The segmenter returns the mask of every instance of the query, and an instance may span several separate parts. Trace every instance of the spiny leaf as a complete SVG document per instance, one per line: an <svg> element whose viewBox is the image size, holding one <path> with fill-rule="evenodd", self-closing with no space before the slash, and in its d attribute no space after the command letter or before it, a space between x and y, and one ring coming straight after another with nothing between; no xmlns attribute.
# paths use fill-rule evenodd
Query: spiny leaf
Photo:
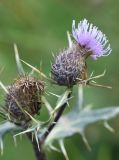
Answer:
<svg viewBox="0 0 119 160"><path fill-rule="evenodd" d="M93 109L89 106L85 107L82 107L82 109L77 105L70 111L70 112L63 116L61 118L54 129L47 138L45 142L46 147L49 143L51 143L55 140L60 140L70 136L72 136L77 133L79 133L81 134L84 141L86 145L89 150L91 149L85 136L85 131L88 126L99 121L103 121L104 128L105 126L109 131L113 132L114 131L112 127L108 124L108 120L109 120L119 115L119 106L102 108L101 106L101 109ZM82 91L78 91L79 93L79 98L77 103L78 104L82 105L83 101ZM80 98L82 102L80 103L79 104Z"/></svg>
<svg viewBox="0 0 119 160"><path fill-rule="evenodd" d="M88 108L83 110L79 113L72 111L69 113L63 116L58 123L47 139L46 142L51 140L65 138L71 136L77 133L83 134L85 131L88 125L92 124L99 121L104 121L104 124L110 119L117 116L119 113L119 107L107 107L109 108L98 109L93 110ZM109 126L105 125L107 126L105 127L109 129Z"/></svg>

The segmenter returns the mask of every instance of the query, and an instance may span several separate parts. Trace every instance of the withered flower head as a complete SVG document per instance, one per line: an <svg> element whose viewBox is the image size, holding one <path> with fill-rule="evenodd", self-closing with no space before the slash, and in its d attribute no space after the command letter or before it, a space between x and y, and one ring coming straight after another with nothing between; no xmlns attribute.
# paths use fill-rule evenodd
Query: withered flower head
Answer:
<svg viewBox="0 0 119 160"><path fill-rule="evenodd" d="M32 116L38 113L38 112L41 107L42 102L41 101L41 96L44 90L44 83L40 80L36 80L34 77L30 76L19 76L14 82L8 89L8 93L6 96L6 109L9 114L10 120L15 123L21 125L26 125L28 121L32 120L31 119L29 115L26 113L28 113Z"/></svg>
<svg viewBox="0 0 119 160"><path fill-rule="evenodd" d="M54 62L52 66L51 75L53 80L59 85L61 85L71 87L76 84L81 80L84 80L86 77L86 63L84 57L82 56L83 52L83 49L82 51L80 47L75 44L73 44L71 48L66 49L59 53L59 55L57 55Z"/></svg>

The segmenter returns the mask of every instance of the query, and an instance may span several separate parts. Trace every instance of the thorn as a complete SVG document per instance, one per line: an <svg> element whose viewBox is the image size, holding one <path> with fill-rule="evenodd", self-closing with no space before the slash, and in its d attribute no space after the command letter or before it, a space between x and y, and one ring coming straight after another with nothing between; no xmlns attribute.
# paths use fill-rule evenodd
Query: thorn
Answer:
<svg viewBox="0 0 119 160"><path fill-rule="evenodd" d="M4 149L2 137L0 137L0 143L1 155L3 155L3 149Z"/></svg>
<svg viewBox="0 0 119 160"><path fill-rule="evenodd" d="M48 80L52 80L49 78L44 74L36 68L31 65L28 63L22 60L21 61L29 67L31 68L38 73L43 77Z"/></svg>
<svg viewBox="0 0 119 160"><path fill-rule="evenodd" d="M103 70L105 71L101 74L93 77L89 77L88 79L81 81L87 84L91 81L95 79L96 79L100 78L104 76L106 72L106 70Z"/></svg>
<svg viewBox="0 0 119 160"><path fill-rule="evenodd" d="M84 134L82 134L82 138L88 150L91 151L92 150Z"/></svg>
<svg viewBox="0 0 119 160"><path fill-rule="evenodd" d="M57 124L57 122L53 121L52 124Z"/></svg>
<svg viewBox="0 0 119 160"><path fill-rule="evenodd" d="M104 123L104 127L110 131L110 132L114 133L115 131L108 123L106 120Z"/></svg>
<svg viewBox="0 0 119 160"><path fill-rule="evenodd" d="M92 71L89 77L92 78L94 73L94 71Z"/></svg>
<svg viewBox="0 0 119 160"><path fill-rule="evenodd" d="M34 118L26 111L25 112L31 119L32 120L37 124L38 124L38 121Z"/></svg>
<svg viewBox="0 0 119 160"><path fill-rule="evenodd" d="M28 129L22 132L20 132L14 135L13 137L14 137L25 134L26 133L31 132L35 129L33 128L28 128Z"/></svg>
<svg viewBox="0 0 119 160"><path fill-rule="evenodd" d="M69 31L67 31L68 42L69 44L69 48L71 48L73 43L72 42L71 37Z"/></svg>
<svg viewBox="0 0 119 160"><path fill-rule="evenodd" d="M63 140L59 140L59 144L62 152L66 160L69 160L69 158L65 148Z"/></svg>
<svg viewBox="0 0 119 160"><path fill-rule="evenodd" d="M112 87L111 86L103 85L95 83L88 82L90 83L88 84L89 86L98 87L110 89L112 89Z"/></svg>
<svg viewBox="0 0 119 160"><path fill-rule="evenodd" d="M21 74L25 75L25 73L22 65L20 61L18 50L16 43L14 43L14 48L15 56L17 67L19 74Z"/></svg>
<svg viewBox="0 0 119 160"><path fill-rule="evenodd" d="M60 98L60 95L55 94L51 92L47 92L52 95L53 95L58 98Z"/></svg>
<svg viewBox="0 0 119 160"><path fill-rule="evenodd" d="M61 151L59 149L54 146L50 144L49 147L53 150L61 153Z"/></svg>
<svg viewBox="0 0 119 160"><path fill-rule="evenodd" d="M37 130L35 133L35 136L38 148L39 152L40 152L39 140L38 139Z"/></svg>
<svg viewBox="0 0 119 160"><path fill-rule="evenodd" d="M70 107L69 102L67 102L67 106Z"/></svg>
<svg viewBox="0 0 119 160"><path fill-rule="evenodd" d="M14 140L15 147L17 147L17 140L15 136L13 136L13 140Z"/></svg>
<svg viewBox="0 0 119 160"><path fill-rule="evenodd" d="M55 60L55 58L57 56L55 56L53 52L52 51L52 55Z"/></svg>
<svg viewBox="0 0 119 160"><path fill-rule="evenodd" d="M1 81L0 80L0 85L3 90L8 94L9 93L7 89Z"/></svg>
<svg viewBox="0 0 119 160"><path fill-rule="evenodd" d="M31 69L31 73L30 71L29 75L33 75L34 73L34 69Z"/></svg>
<svg viewBox="0 0 119 160"><path fill-rule="evenodd" d="M67 103L70 98L67 98L68 94L72 91L69 89L65 91L66 92L62 94L59 98L55 108L54 109L52 113L53 114L63 105L61 104Z"/></svg>
<svg viewBox="0 0 119 160"><path fill-rule="evenodd" d="M53 109L50 104L44 96L42 96L42 101L45 105L48 111L49 115L51 115L51 114L53 110Z"/></svg>

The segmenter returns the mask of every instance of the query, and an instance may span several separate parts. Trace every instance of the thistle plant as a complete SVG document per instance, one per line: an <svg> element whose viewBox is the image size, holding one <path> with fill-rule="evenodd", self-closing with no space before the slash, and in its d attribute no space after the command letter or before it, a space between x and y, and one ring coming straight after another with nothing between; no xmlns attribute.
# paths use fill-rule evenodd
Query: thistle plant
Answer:
<svg viewBox="0 0 119 160"><path fill-rule="evenodd" d="M1 152L3 155L3 136L8 132L10 132L14 138L17 136L25 134L27 135L33 146L36 157L37 160L46 160L47 158L45 154L46 150L50 149L53 150L58 150L53 144L54 140L58 141L62 152L67 160L69 160L68 155L65 148L64 143L65 138L72 136L77 133L80 133L88 149L91 150L91 148L85 136L85 130L88 125L94 123L98 121L103 121L103 124L109 131L114 132L113 128L108 124L108 120L115 117L119 114L119 106L112 107L108 107L99 109L93 109L88 105L84 107L83 88L85 86L90 86L112 88L108 86L97 84L95 80L99 78L104 76L105 72L103 74L95 76L92 74L88 77L88 67L86 62L90 56L95 60L99 57L108 56L112 51L107 39L105 35L96 27L91 24L85 19L79 23L77 29L75 26L75 21L73 21L72 26L72 34L67 33L68 37L68 46L64 49L59 52L54 58L50 69L51 75L50 77L47 76L39 70L28 63L20 59L19 56L18 50L16 45L14 45L15 55L18 70L18 74L12 84L7 87L1 82L0 83L1 89L5 90L5 95L4 99L5 101L4 106L1 106L0 111L0 115L5 120L0 126L0 142ZM61 95L57 95L54 93L49 92L51 97L56 96L58 97L57 103L52 107L46 98L47 87L46 87L49 82L56 86L65 86L65 91ZM63 115L64 110L70 106L70 102L73 98L73 90L75 84L77 88L76 106L72 107L67 114ZM49 116L50 117L46 117L46 121L40 121L39 111L44 107L48 110ZM33 70L28 74L26 74L21 63L25 64ZM37 72L38 76L39 77L35 77L34 72ZM38 120L35 115L39 116Z"/></svg>

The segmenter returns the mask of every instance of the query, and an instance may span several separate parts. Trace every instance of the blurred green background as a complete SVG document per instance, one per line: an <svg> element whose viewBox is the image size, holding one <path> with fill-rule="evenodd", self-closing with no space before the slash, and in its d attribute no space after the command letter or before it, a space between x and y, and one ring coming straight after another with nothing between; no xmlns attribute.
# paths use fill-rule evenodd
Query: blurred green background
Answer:
<svg viewBox="0 0 119 160"><path fill-rule="evenodd" d="M98 107L113 106L119 105L119 85L118 87L119 79L119 57L118 53L119 47L119 0L47 0L1 0L0 3L0 69L4 67L2 74L0 74L0 79L5 85L9 85L17 75L17 71L15 62L13 45L14 41L18 46L21 58L34 66L40 67L40 62L42 59L42 70L48 75L50 71L50 62L52 59L52 53L56 54L59 50L67 46L67 39L66 32L67 30L71 31L72 20L74 19L78 22L84 18L86 18L91 22L100 28L107 36L111 44L113 50L111 55L107 57L101 58L95 61L91 59L87 60L89 73L94 70L95 75L101 74L105 69L107 70L106 75L97 82L104 84L111 85L113 90L99 88L87 87L85 89L85 104L93 104L94 108ZM93 125L86 130L86 135L92 148L92 152L89 152L86 148L81 138L81 136L77 135L71 138L66 139L65 143L70 160L119 160L119 127L118 123L119 119L118 117L109 123L116 129L114 134L109 133L101 124ZM14 148L14 144L11 136L7 135L5 139L4 150L4 155L0 156L0 160L35 160L34 154L32 150L32 147L26 137L23 137L23 141L18 138L18 146ZM48 160L65 160L61 153L54 152L47 152L48 156ZM57 89L58 94L59 93L63 92L61 87ZM52 91L55 92L55 87L51 86ZM29 68L25 66L26 71L28 72Z"/></svg>

